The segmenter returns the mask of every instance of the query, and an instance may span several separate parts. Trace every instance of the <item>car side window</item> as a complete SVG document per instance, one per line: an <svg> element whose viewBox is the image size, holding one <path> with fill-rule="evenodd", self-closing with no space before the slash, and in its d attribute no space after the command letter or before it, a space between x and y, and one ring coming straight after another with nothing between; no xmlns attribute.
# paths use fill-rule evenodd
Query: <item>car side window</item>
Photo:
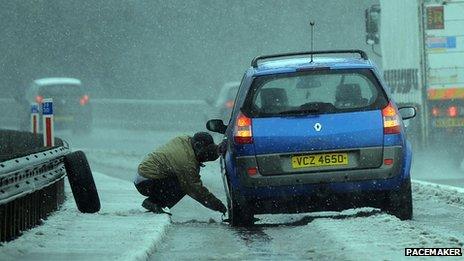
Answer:
<svg viewBox="0 0 464 261"><path fill-rule="evenodd" d="M360 90L360 95L361 99L366 100L366 102L370 102L376 99L377 97L377 92L373 83L366 79L367 78L363 75L355 74L351 74L346 77L345 81L349 84L355 84L359 86Z"/></svg>

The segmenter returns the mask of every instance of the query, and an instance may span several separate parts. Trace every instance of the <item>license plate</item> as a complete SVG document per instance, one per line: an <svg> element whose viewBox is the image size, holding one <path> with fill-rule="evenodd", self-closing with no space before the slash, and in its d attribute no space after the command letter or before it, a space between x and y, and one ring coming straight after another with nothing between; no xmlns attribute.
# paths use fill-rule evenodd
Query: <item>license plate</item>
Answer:
<svg viewBox="0 0 464 261"><path fill-rule="evenodd" d="M438 127L459 127L464 126L464 118L448 118L444 119L437 119L435 122L435 126Z"/></svg>
<svg viewBox="0 0 464 261"><path fill-rule="evenodd" d="M329 166L348 165L348 153L325 153L323 154L316 154L308 155L292 156L291 160L292 162L292 168L296 169L301 168L314 167Z"/></svg>

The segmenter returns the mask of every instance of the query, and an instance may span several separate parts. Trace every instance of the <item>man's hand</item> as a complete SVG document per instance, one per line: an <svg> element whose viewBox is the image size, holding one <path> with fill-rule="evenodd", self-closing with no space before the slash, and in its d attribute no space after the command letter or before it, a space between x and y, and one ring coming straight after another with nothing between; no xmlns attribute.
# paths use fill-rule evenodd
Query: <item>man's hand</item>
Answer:
<svg viewBox="0 0 464 261"><path fill-rule="evenodd" d="M218 149L218 154L221 155L225 154L225 153L227 149L227 142L228 141L224 140L223 141L219 143L217 147Z"/></svg>

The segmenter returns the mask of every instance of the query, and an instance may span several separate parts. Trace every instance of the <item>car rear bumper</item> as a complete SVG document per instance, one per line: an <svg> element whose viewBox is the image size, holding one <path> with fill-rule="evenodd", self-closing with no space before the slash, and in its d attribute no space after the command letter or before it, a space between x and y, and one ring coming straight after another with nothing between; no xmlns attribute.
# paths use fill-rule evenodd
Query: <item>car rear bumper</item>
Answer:
<svg viewBox="0 0 464 261"><path fill-rule="evenodd" d="M411 158L410 150L402 146L392 146L384 148L382 159L394 158L394 164L388 165L382 164L379 168L303 173L297 173L282 175L264 176L256 175L251 177L245 174L247 165L237 160L237 171L239 182L231 186L238 200L253 208L254 214L275 213L293 213L317 211L337 211L350 208L361 207L381 207L384 202L385 194L390 191L399 189L402 183L410 178L409 171ZM249 158L246 162L250 163Z"/></svg>
<svg viewBox="0 0 464 261"><path fill-rule="evenodd" d="M385 202L387 193L389 191L379 191L375 190L367 191L358 191L346 193L337 192L335 193L328 189L321 189L314 190L312 194L306 195L289 195L281 197L261 198L248 198L246 201L246 205L252 209L254 214L266 214L289 213L298 213L320 211L340 211L346 209L364 207L369 207L382 208Z"/></svg>
<svg viewBox="0 0 464 261"><path fill-rule="evenodd" d="M383 180L374 180L353 182L331 183L311 184L291 186L265 187L251 187L243 188L239 191L235 191L238 201L252 209L254 214L298 213L318 211L338 211L346 209L362 207L372 207L381 208L385 202L387 193L399 189L401 186L409 177L395 176L397 177Z"/></svg>
<svg viewBox="0 0 464 261"><path fill-rule="evenodd" d="M380 181L394 178L402 173L403 163L404 159L403 154L403 148L400 146L392 146L383 148L383 159L393 159L393 164L389 165L382 164L376 168L351 169L322 171L314 172L304 172L276 175L269 175L265 176L258 173L252 176L247 175L247 169L257 166L255 156L237 157L237 174L240 178L242 186L246 188L262 188L285 187L291 187L311 184L350 183L362 181Z"/></svg>

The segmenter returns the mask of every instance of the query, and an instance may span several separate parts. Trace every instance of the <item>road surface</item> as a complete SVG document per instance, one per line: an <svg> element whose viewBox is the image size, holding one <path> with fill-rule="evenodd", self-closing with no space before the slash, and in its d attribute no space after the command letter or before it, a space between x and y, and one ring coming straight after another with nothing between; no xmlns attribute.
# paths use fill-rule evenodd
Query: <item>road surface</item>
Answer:
<svg viewBox="0 0 464 261"><path fill-rule="evenodd" d="M404 247L462 247L464 242L464 203L455 204L431 195L421 187L415 184L413 193L414 197L414 219L410 221L401 221L376 209L367 208L337 212L324 212L289 215L259 215L260 219L253 228L232 228L222 222L220 214L209 210L187 196L172 209L172 225L163 241L152 256L152 260L217 259L285 260L308 259L326 260L333 259L356 260L366 260L374 258L393 260L404 258ZM74 136L69 132L62 132L61 136L70 141L72 149L84 149L94 170L126 180L132 180L138 164L145 154L181 132L162 132L97 130L89 136ZM450 166L442 159L431 153L416 153L412 175L415 179L462 186L464 182L464 172L458 167ZM209 163L201 172L205 185L225 203L225 197L218 162Z"/></svg>

